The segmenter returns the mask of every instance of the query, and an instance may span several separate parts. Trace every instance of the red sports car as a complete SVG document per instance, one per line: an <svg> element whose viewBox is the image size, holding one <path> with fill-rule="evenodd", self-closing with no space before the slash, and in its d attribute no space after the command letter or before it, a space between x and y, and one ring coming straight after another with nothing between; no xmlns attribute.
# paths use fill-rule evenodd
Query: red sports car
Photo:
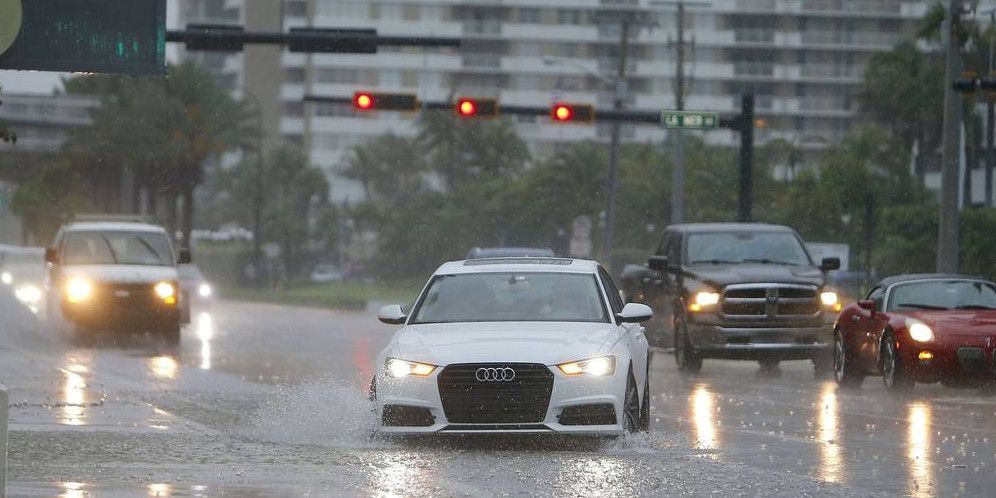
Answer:
<svg viewBox="0 0 996 498"><path fill-rule="evenodd" d="M941 382L947 385L962 385L996 381L996 284L979 278L955 275L933 274L895 276L883 280L869 292L865 299L842 310L835 325L834 356L834 373L836 381L843 386L859 386L865 376L881 374L888 389L894 391L909 391L918 382L924 383Z"/></svg>

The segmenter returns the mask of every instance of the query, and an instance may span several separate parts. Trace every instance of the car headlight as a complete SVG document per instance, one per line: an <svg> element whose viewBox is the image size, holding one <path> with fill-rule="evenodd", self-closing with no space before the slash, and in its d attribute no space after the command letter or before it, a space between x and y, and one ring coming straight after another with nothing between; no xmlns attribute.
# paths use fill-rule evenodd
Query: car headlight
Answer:
<svg viewBox="0 0 996 498"><path fill-rule="evenodd" d="M388 358L385 365L387 371L392 377L399 378L403 378L408 376L425 377L431 374L437 367L434 365L424 363L408 361L395 358Z"/></svg>
<svg viewBox="0 0 996 498"><path fill-rule="evenodd" d="M198 292L199 296L203 298L207 298L211 296L213 291L212 287L206 283L201 283L198 287Z"/></svg>
<svg viewBox="0 0 996 498"><path fill-rule="evenodd" d="M15 297L21 302L25 304L34 304L39 302L42 298L42 290L37 285L31 284L25 284L16 288L15 293Z"/></svg>
<svg viewBox="0 0 996 498"><path fill-rule="evenodd" d="M0 281L1 281L5 284L11 284L13 281L13 277L11 273L9 272L5 271L1 273L0 274Z"/></svg>
<svg viewBox="0 0 996 498"><path fill-rule="evenodd" d="M176 289L170 282L159 282L154 287L154 291L158 297L168 304L175 304L176 300Z"/></svg>
<svg viewBox="0 0 996 498"><path fill-rule="evenodd" d="M835 311L839 311L843 308L838 293L833 291L824 291L820 293L820 300L822 305Z"/></svg>
<svg viewBox="0 0 996 498"><path fill-rule="evenodd" d="M720 301L720 294L715 292L707 291L702 291L694 293L688 307L690 311L696 312L701 311L709 307L714 306Z"/></svg>
<svg viewBox="0 0 996 498"><path fill-rule="evenodd" d="M69 280L65 288L65 296L68 302L73 303L78 303L86 300L90 298L93 292L93 284L87 279L80 277L74 277Z"/></svg>
<svg viewBox="0 0 996 498"><path fill-rule="evenodd" d="M565 375L573 375L588 374L594 376L603 376L613 374L615 369L615 358L612 356L604 356L560 364L556 365Z"/></svg>
<svg viewBox="0 0 996 498"><path fill-rule="evenodd" d="M912 339L919 342L925 342L932 341L934 338L933 330L926 324L918 320L912 319L907 319L906 323L909 334Z"/></svg>

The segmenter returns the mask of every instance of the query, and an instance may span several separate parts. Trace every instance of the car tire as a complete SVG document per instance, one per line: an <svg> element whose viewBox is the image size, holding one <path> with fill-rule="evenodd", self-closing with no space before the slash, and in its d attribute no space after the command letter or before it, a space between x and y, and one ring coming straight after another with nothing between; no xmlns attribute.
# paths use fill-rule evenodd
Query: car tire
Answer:
<svg viewBox="0 0 996 498"><path fill-rule="evenodd" d="M181 327L179 323L170 323L170 324L159 326L158 335L167 346L177 346L180 344L181 332Z"/></svg>
<svg viewBox="0 0 996 498"><path fill-rule="evenodd" d="M864 375L857 367L853 358L844 341L842 333L838 330L835 330L834 335L833 366L833 372L834 378L839 386L847 388L856 388L860 387L864 379Z"/></svg>
<svg viewBox="0 0 996 498"><path fill-rule="evenodd" d="M882 341L880 362L882 366L882 371L883 381L888 391L895 393L904 393L909 392L915 387L915 382L911 379L905 371L900 352L896 349L895 342L891 332L887 332Z"/></svg>
<svg viewBox="0 0 996 498"><path fill-rule="evenodd" d="M690 374L698 373L701 369L703 360L694 349L689 340L686 327L682 321L675 325L675 358L679 371L683 373Z"/></svg>
<svg viewBox="0 0 996 498"><path fill-rule="evenodd" d="M639 432L649 432L650 418L650 394L649 371L649 364L648 362L647 373L645 380L644 393L642 397L640 412L640 425L638 429Z"/></svg>
<svg viewBox="0 0 996 498"><path fill-rule="evenodd" d="M640 431L641 422L640 418L641 413L640 400L634 377L632 372L632 368L630 368L627 380L626 389L623 405L623 426L626 433L634 433Z"/></svg>

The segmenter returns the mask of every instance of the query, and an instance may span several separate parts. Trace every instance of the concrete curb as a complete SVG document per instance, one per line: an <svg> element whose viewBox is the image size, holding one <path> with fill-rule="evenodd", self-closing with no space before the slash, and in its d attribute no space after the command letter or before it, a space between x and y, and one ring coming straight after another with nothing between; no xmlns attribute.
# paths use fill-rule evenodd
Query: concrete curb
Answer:
<svg viewBox="0 0 996 498"><path fill-rule="evenodd" d="M7 462L7 441L8 415L8 396L6 387L0 383L0 498L6 496L5 490Z"/></svg>

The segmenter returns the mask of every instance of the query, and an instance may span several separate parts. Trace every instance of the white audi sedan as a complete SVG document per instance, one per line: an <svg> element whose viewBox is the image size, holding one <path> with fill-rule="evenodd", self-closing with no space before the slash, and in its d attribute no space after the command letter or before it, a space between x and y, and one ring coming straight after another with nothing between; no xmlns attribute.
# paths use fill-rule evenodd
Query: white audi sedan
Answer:
<svg viewBox="0 0 996 498"><path fill-rule="evenodd" d="M643 304L624 304L608 273L593 261L550 258L509 258L459 261L443 264L430 279L408 313L399 305L384 306L379 315L381 322L403 325L380 354L370 391L385 434L457 433L554 433L611 436L647 429L649 421L648 345L641 323L651 318L652 310Z"/></svg>

